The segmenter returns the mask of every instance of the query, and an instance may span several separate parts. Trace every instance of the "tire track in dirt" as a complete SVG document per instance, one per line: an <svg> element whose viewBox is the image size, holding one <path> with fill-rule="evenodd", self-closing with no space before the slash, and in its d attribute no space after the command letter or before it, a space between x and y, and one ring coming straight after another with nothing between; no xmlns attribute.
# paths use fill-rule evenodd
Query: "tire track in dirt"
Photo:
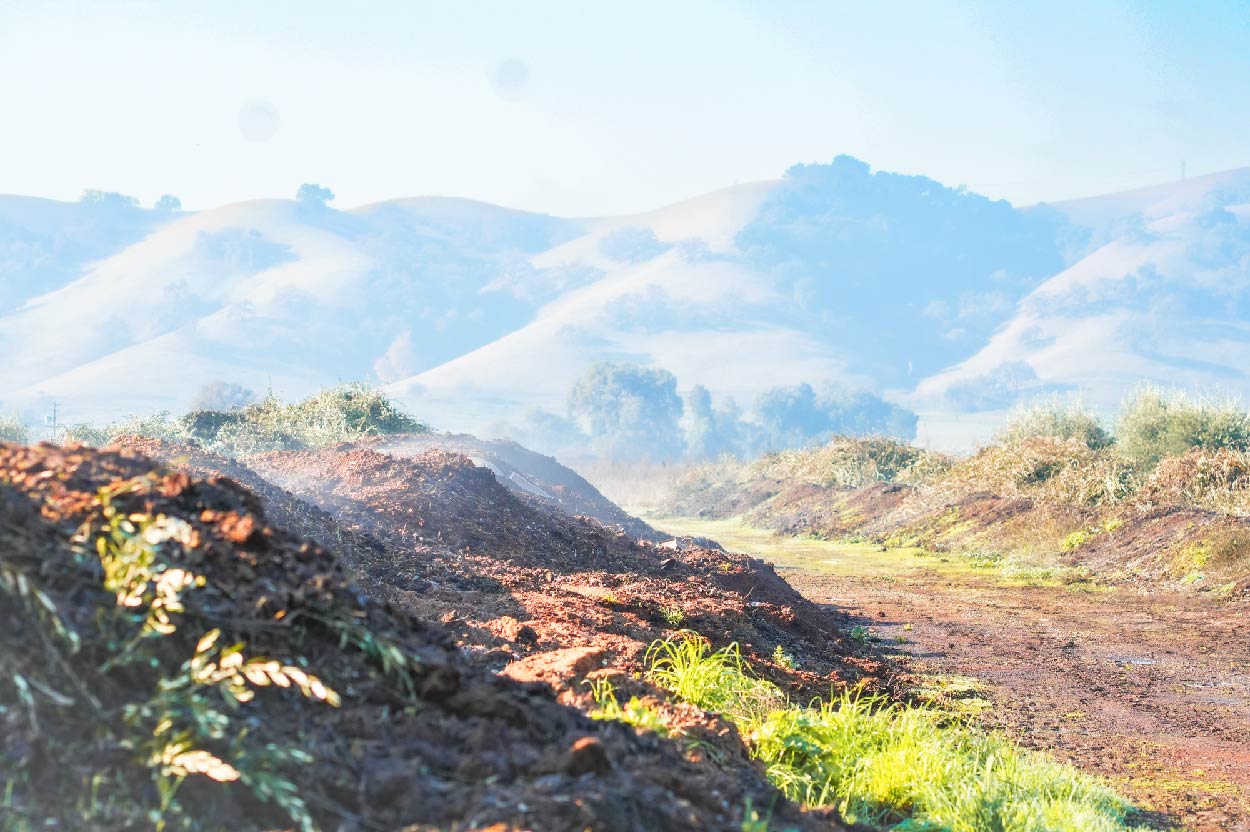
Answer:
<svg viewBox="0 0 1250 832"><path fill-rule="evenodd" d="M779 574L809 600L850 614L849 625L861 627L908 671L949 689L945 701L986 727L1004 731L1026 747L1040 749L1108 780L1148 812L1143 819L1153 826L1208 832L1250 832L1250 604L1177 593L1063 582L1057 579L1011 580L996 570L971 567L958 557L780 536L732 520L652 519L668 528L718 539L727 549L749 553L775 563Z"/></svg>
<svg viewBox="0 0 1250 832"><path fill-rule="evenodd" d="M1051 586L1022 586L997 583L992 574L953 576L936 571L916 571L897 578L812 573L793 568L781 574L806 597L822 604L835 597L920 674L969 677L987 685L990 704L976 716L985 726L1002 729L1028 747L1040 748L1108 778L1142 805L1194 830L1250 831L1250 616L1245 608L1182 595L1142 595L1125 591L1092 593Z"/></svg>

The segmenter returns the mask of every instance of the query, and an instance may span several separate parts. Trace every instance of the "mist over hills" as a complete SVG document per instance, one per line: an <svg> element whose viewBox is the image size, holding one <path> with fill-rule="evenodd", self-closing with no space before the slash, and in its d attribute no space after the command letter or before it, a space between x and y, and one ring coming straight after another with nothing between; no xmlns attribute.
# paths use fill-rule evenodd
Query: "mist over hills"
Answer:
<svg viewBox="0 0 1250 832"><path fill-rule="evenodd" d="M132 412L184 409L202 385L224 380L291 398L340 381L371 380L436 427L489 434L533 411L563 416L570 387L596 361L660 366L675 375L681 390L704 385L715 404L745 407L771 388L804 384L873 393L920 414L919 437L944 448L975 440L1003 409L1036 392L1077 391L1107 408L1142 380L1246 393L1250 348L1250 170L1239 170L1122 194L1021 209L922 177L878 172L847 156L829 164L795 166L779 180L740 185L633 217L563 219L442 196L394 200L341 212L320 198L252 201L196 212L146 210L105 194L74 204L4 195L0 206L0 409L18 409L32 424L55 399L69 421L104 421Z"/></svg>

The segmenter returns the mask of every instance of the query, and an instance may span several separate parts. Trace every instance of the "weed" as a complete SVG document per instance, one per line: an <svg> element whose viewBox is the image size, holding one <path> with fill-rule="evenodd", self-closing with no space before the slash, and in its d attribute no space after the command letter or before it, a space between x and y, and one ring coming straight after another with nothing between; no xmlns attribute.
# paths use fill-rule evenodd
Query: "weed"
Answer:
<svg viewBox="0 0 1250 832"><path fill-rule="evenodd" d="M70 432L73 439L98 443L102 437L137 435L177 442L193 442L210 451L236 457L267 451L314 448L381 435L425 432L427 428L402 412L380 392L362 384L351 384L324 390L299 402L288 404L271 395L259 402L228 411L194 411L174 420L167 411L145 418L134 417L101 430L75 428Z"/></svg>
<svg viewBox="0 0 1250 832"><path fill-rule="evenodd" d="M606 606L616 606L620 604L619 598L613 593L609 592L602 595L599 599L600 603Z"/></svg>
<svg viewBox="0 0 1250 832"><path fill-rule="evenodd" d="M39 712L29 690L62 707L75 701L56 691L68 690L94 714L94 741L117 751L110 770L91 773L89 791L64 806L81 828L201 828L178 799L182 785L190 778L206 784L240 783L261 801L279 806L296 828L308 832L314 827L310 812L291 777L313 759L303 750L268 740L249 706L261 688L285 688L299 693L305 699L338 707L339 695L299 660L285 662L263 656L249 656L244 643L224 641L219 627L202 632L189 656L181 660L174 634L183 636L184 596L206 591L207 579L188 568L172 564L198 562L187 554L197 543L197 535L184 520L123 510L119 498L145 492L152 484L150 478L137 478L100 489L90 519L75 539L74 565L86 580L99 580L101 604L88 626L76 631L37 584L40 576L25 572L19 562L6 563L0 551L0 597L16 598L49 635L41 641L45 669L28 678L15 664L0 657L8 681L28 708L33 728ZM4 778L7 802L24 784L20 772ZM152 779L148 790L134 782L136 768ZM88 649L98 656L83 663ZM0 686L0 707L8 697Z"/></svg>
<svg viewBox="0 0 1250 832"><path fill-rule="evenodd" d="M862 625L855 625L849 633L849 637L856 642L863 644L867 644L871 639L870 631Z"/></svg>
<svg viewBox="0 0 1250 832"><path fill-rule="evenodd" d="M679 627L685 619L685 613L679 606L674 605L661 607L661 614L666 622L673 627Z"/></svg>
<svg viewBox="0 0 1250 832"><path fill-rule="evenodd" d="M744 804L743 819L740 826L740 832L771 832L772 807L764 814L754 807L752 798L748 796L745 800Z"/></svg>
<svg viewBox="0 0 1250 832"><path fill-rule="evenodd" d="M1008 418L1007 424L996 436L997 441L1003 444L1013 444L1023 440L1042 437L1047 438L1078 441L1094 451L1112 445L1113 438L1094 415L1087 410L1079 400L1066 400L1056 396L1037 400L1013 412Z"/></svg>
<svg viewBox="0 0 1250 832"><path fill-rule="evenodd" d="M785 651L782 645L778 644L773 651L772 658L773 662L780 667L790 670L794 670L798 668L798 663L794 656Z"/></svg>
<svg viewBox="0 0 1250 832"><path fill-rule="evenodd" d="M1191 398L1179 392L1146 387L1133 394L1123 406L1116 429L1118 451L1145 472L1152 470L1165 458L1179 456L1193 449L1212 451L1227 449L1238 451L1250 451L1250 415L1235 402L1224 400Z"/></svg>
<svg viewBox="0 0 1250 832"><path fill-rule="evenodd" d="M615 693L615 689L611 681L607 679L587 681L591 689L591 693L598 707L589 714L593 719L618 721L631 725L637 729L651 731L662 736L669 736L670 730L659 711L653 706L647 704L635 696L630 698L624 706L620 705Z"/></svg>

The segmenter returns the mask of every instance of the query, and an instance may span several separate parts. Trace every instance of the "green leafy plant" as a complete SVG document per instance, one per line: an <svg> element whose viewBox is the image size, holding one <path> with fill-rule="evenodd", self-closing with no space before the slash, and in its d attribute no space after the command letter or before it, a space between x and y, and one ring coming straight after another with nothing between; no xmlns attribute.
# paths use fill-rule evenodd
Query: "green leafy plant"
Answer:
<svg viewBox="0 0 1250 832"><path fill-rule="evenodd" d="M685 619L685 614L681 607L676 605L662 606L660 612L666 622L673 627L679 627Z"/></svg>
<svg viewBox="0 0 1250 832"><path fill-rule="evenodd" d="M1065 537L1062 543L1062 549L1066 552L1072 552L1086 545L1093 537L1096 532L1092 532L1086 529L1079 529L1072 532Z"/></svg>
<svg viewBox="0 0 1250 832"><path fill-rule="evenodd" d="M612 683L609 679L588 680L592 696L598 707L589 714L593 719L619 721L630 725L639 730L651 731L662 736L667 736L672 732L660 713L655 707L644 702L636 696L631 697L623 707L619 702Z"/></svg>
<svg viewBox="0 0 1250 832"><path fill-rule="evenodd" d="M340 695L300 660L287 661L249 653L244 642L224 639L222 627L209 627L187 648L186 626L199 626L202 617L189 617L187 598L213 588L195 568L198 534L184 520L134 509L156 487L157 477L142 477L102 487L58 570L50 573L0 546L0 613L16 601L39 637L30 644L0 652L0 716L15 702L25 709L30 730L39 735L42 712L75 706L85 711L91 737L80 741L111 760L107 768L88 773L89 790L75 790L84 782L77 763L54 768L65 773L67 801L54 809L75 828L204 829L202 820L179 800L186 781L200 781L196 792L202 801L205 788L245 787L257 800L274 805L302 832L314 830L313 817L295 782L294 774L313 760L307 750L273 741L253 704L260 690L295 692L300 699L332 707L340 705ZM92 615L67 616L40 584L70 581L84 604L98 603ZM20 806L22 793L32 785L20 769L0 773L0 793L9 806ZM144 771L153 783L146 790L135 780ZM72 745L48 753L72 754ZM238 799L223 792L222 802Z"/></svg>
<svg viewBox="0 0 1250 832"><path fill-rule="evenodd" d="M791 670L797 669L798 663L794 656L784 650L781 644L776 645L772 655L772 659L775 664L783 668Z"/></svg>

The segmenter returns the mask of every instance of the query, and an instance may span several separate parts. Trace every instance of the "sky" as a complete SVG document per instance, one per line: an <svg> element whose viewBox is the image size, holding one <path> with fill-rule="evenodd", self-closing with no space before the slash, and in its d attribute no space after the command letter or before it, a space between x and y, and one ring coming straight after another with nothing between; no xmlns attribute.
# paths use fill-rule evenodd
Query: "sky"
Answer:
<svg viewBox="0 0 1250 832"><path fill-rule="evenodd" d="M304 181L332 188L338 208L425 194L455 195L569 217L644 211L739 182L779 177L790 165L852 154L879 169L920 174L1022 204L1117 191L1250 164L1250 2L797 2L415 2L286 2L39 2L0 0L0 192L75 200L84 189L121 191L149 204L168 192L195 210L255 197L290 197Z"/></svg>

